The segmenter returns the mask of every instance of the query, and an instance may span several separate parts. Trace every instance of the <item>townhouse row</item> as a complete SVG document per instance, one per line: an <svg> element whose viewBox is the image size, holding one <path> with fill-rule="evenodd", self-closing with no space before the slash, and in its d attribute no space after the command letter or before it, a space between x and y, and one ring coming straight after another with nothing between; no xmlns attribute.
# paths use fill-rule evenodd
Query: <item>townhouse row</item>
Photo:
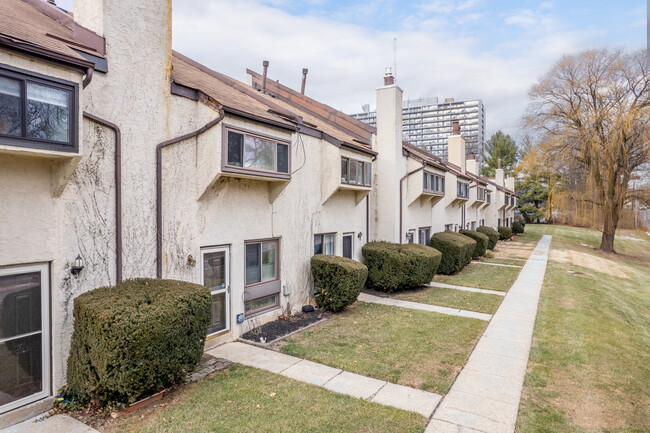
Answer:
<svg viewBox="0 0 650 433"><path fill-rule="evenodd" d="M361 247L370 240L427 243L435 231L511 224L516 203L514 180L499 169L495 179L480 177L475 158L465 156L463 134L457 127L450 138L449 161L444 161L402 140L402 92L389 74L377 92L377 127L371 127L283 85L249 69L245 84L212 70L171 49L171 0L76 1L74 16L43 0L2 0L0 12L0 426L4 416L37 407L65 383L66 363L73 326L72 300L81 293L135 277L171 278L205 284L212 291L213 307L208 346L230 340L280 314L297 312L312 296L309 259L314 253L335 254L362 261Z"/></svg>

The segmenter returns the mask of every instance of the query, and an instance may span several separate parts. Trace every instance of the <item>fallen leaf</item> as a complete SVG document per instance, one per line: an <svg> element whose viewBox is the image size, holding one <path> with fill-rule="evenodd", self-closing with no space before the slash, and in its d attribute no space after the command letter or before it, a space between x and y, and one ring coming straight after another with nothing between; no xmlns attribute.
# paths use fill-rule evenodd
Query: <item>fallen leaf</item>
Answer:
<svg viewBox="0 0 650 433"><path fill-rule="evenodd" d="M256 406L259 410L260 406L258 403Z"/></svg>
<svg viewBox="0 0 650 433"><path fill-rule="evenodd" d="M275 394L277 393L273 392L269 394L271 398L272 397L275 397L277 395Z"/></svg>

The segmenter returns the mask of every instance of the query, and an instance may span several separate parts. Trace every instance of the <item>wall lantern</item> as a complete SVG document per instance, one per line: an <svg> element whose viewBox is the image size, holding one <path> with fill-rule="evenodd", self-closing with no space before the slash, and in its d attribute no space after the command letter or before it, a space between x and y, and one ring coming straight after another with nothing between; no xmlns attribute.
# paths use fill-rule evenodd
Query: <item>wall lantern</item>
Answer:
<svg viewBox="0 0 650 433"><path fill-rule="evenodd" d="M361 233L360 231L357 236L360 241L363 235L362 231Z"/></svg>
<svg viewBox="0 0 650 433"><path fill-rule="evenodd" d="M188 255L187 262L188 266L193 267L196 265L196 260L192 255Z"/></svg>
<svg viewBox="0 0 650 433"><path fill-rule="evenodd" d="M83 260L81 256L79 255L78 255L75 260L73 265L71 267L70 271L72 275L78 276L80 272L84 269L85 265Z"/></svg>

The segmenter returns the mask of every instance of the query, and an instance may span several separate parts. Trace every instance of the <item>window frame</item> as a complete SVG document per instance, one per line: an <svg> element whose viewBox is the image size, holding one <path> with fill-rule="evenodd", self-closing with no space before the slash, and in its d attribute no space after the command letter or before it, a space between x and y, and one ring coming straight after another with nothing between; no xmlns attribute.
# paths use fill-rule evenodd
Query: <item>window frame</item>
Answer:
<svg viewBox="0 0 650 433"><path fill-rule="evenodd" d="M444 176L433 172L423 171L423 191L430 193L444 195ZM426 186L424 183L424 178L427 178Z"/></svg>
<svg viewBox="0 0 650 433"><path fill-rule="evenodd" d="M372 187L372 162L364 161L346 156L341 156L341 172L340 174L341 184L365 187ZM343 161L347 161L347 172L344 178L343 165ZM352 177L352 167L354 167L354 177Z"/></svg>
<svg viewBox="0 0 650 433"><path fill-rule="evenodd" d="M244 240L243 268L244 276L244 313L245 317L250 317L261 314L276 309L280 307L281 281L281 238L266 238L262 239ZM260 279L261 281L262 263L262 244L266 242L276 242L275 279L273 279L247 284L246 279L246 246L260 243ZM252 302L259 299L272 296L276 294L277 298L275 304L246 312L246 303ZM263 293L260 295L247 298L247 293L251 292L256 293ZM254 290L247 290L252 288Z"/></svg>
<svg viewBox="0 0 650 433"><path fill-rule="evenodd" d="M469 197L469 184L470 183L459 180L457 180L457 198L466 199L470 198ZM461 189L462 187L462 192L467 194L461 194Z"/></svg>
<svg viewBox="0 0 650 433"><path fill-rule="evenodd" d="M21 116L21 136L0 134L0 144L18 147L73 153L78 153L79 149L78 131L79 127L79 110L78 106L79 90L79 84L65 80L40 74L0 63L0 75L20 82ZM68 110L68 143L37 138L27 137L27 82L66 91L70 94Z"/></svg>
<svg viewBox="0 0 650 433"><path fill-rule="evenodd" d="M222 130L222 148L221 167L223 172L245 174L282 179L291 179L292 170L291 141L274 137L246 129L235 126L224 124ZM246 136L263 140L270 141L275 143L275 171L256 168L243 167L243 160L242 167L235 166L228 163L228 133L230 132L241 134L245 137L242 143L242 160L244 150L243 148ZM278 163L277 155L278 151L277 144L287 145L287 173L277 171Z"/></svg>
<svg viewBox="0 0 650 433"><path fill-rule="evenodd" d="M418 230L418 243L422 245L430 246L431 234L431 228L432 227L429 226L425 227L420 227ZM427 234L424 240L426 242L422 243L422 233L424 232L428 233Z"/></svg>

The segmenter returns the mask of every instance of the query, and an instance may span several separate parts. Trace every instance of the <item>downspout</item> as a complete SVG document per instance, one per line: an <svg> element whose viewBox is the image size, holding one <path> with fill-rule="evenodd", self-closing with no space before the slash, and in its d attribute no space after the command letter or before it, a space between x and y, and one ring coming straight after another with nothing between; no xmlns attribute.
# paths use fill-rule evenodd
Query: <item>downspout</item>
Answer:
<svg viewBox="0 0 650 433"><path fill-rule="evenodd" d="M115 192L116 198L116 212L115 216L116 234L116 283L122 283L122 186L121 163L121 132L118 126L108 121L84 111L83 116L90 120L113 130L115 134L115 154L114 158L115 170L115 180L116 188Z"/></svg>
<svg viewBox="0 0 650 433"><path fill-rule="evenodd" d="M417 169L413 170L405 175L400 179L399 188L399 231L400 235L399 239L399 243L402 244L402 238L401 236L403 228L403 181L411 175L423 170L426 165L423 161L422 163L423 165Z"/></svg>
<svg viewBox="0 0 650 433"><path fill-rule="evenodd" d="M369 198L370 194L369 193L366 197L366 243L370 242L369 241L369 214L370 210L369 203ZM377 159L377 155L376 155L372 157L371 162L373 162ZM373 172L374 174L374 170L373 168Z"/></svg>
<svg viewBox="0 0 650 433"><path fill-rule="evenodd" d="M157 279L162 278L162 149L168 146L182 141L187 139L196 137L219 123L225 116L223 107L220 103L218 106L218 116L213 120L206 124L198 130L167 140L158 144L156 148L156 204L157 244Z"/></svg>
<svg viewBox="0 0 650 433"><path fill-rule="evenodd" d="M93 78L94 68L95 67L91 66L87 68L86 75L84 79L82 84L82 88L86 88Z"/></svg>

